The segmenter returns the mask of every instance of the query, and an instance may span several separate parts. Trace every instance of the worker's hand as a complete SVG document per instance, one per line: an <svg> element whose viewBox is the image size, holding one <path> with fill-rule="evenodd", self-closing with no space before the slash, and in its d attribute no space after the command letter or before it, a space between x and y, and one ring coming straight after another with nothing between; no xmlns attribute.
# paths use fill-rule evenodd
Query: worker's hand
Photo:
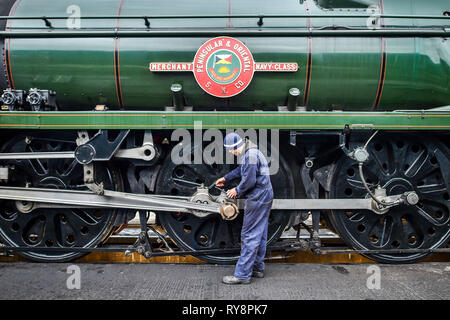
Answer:
<svg viewBox="0 0 450 320"><path fill-rule="evenodd" d="M233 199L237 197L237 193L236 188L234 188L227 191L227 197Z"/></svg>
<svg viewBox="0 0 450 320"><path fill-rule="evenodd" d="M216 181L215 185L218 187L223 187L226 180L223 176L222 178L220 178Z"/></svg>

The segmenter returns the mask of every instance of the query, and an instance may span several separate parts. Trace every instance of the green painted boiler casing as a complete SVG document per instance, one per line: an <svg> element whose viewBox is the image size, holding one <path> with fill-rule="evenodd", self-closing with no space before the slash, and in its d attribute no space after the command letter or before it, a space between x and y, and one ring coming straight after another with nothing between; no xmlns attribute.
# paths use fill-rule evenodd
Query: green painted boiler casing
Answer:
<svg viewBox="0 0 450 320"><path fill-rule="evenodd" d="M15 38L5 39L6 64L11 73L2 72L11 87L24 90L36 88L56 91L58 103L63 110L89 109L98 104L106 105L113 109L137 110L142 109L160 110L172 104L171 84L178 83L183 85L187 105L192 105L195 109L242 110L276 110L278 106L285 105L289 89L295 87L301 90L300 105L306 105L308 109L325 110L339 109L348 110L386 110L408 108L430 108L450 104L450 43L445 37L405 36L322 36L276 35L277 31L290 28L337 29L353 28L367 30L368 17L340 18L335 15L366 15L368 5L378 6L384 15L428 15L445 17L443 13L450 10L449 0L416 1L412 0L303 0L265 1L199 0L193 1L155 0L18 0L11 10L10 16L70 16L73 4L80 8L82 16L115 15L115 19L82 19L81 30L147 30L143 19L121 19L120 16L149 15L223 15L224 17L209 19L150 19L151 30L222 30L225 36L232 30L243 31L237 38L249 48L256 62L297 62L299 71L287 73L256 72L251 83L245 91L235 97L224 99L211 96L200 88L191 72L170 72L158 73L149 71L149 62L192 62L197 49L214 35L201 35L128 37ZM380 29L449 27L449 19L438 20L382 18ZM21 31L50 32L42 20L15 20L9 19L5 31ZM262 28L257 26L257 15L312 15L312 17L289 17L265 18ZM67 29L67 20L51 20L53 30ZM246 36L244 30L274 30L269 36L265 34ZM239 18L234 15L256 15L251 18ZM313 15L328 15L325 19Z"/></svg>

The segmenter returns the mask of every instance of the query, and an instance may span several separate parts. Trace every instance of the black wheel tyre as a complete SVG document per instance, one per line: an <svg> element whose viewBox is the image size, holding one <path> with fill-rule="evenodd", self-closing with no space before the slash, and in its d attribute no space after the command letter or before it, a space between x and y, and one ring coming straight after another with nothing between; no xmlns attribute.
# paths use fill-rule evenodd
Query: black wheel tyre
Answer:
<svg viewBox="0 0 450 320"><path fill-rule="evenodd" d="M440 248L448 243L450 236L450 223L449 178L450 154L448 149L445 145L432 141L425 142L418 137L411 135L379 135L377 139L369 145L370 161L364 165L363 170L366 180L372 189L379 185L387 190L387 195L400 194L407 191L415 191L421 199L416 206L401 205L390 209L386 214L380 215L370 211L360 210L334 211L331 216L333 224L342 239L351 247L362 250L371 249L417 249ZM342 157L338 162L330 198L362 198L367 197L367 193L361 182L358 171L358 164L353 160L347 157ZM430 253L412 253L404 254L392 253L384 254L365 254L365 256L382 263L411 263L425 258Z"/></svg>

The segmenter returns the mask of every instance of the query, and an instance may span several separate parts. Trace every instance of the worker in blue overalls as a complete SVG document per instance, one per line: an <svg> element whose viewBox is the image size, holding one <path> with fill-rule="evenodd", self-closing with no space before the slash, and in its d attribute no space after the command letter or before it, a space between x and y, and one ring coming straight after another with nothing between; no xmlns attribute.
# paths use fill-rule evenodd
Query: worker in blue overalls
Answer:
<svg viewBox="0 0 450 320"><path fill-rule="evenodd" d="M241 253L233 276L225 276L222 281L227 284L246 284L250 283L252 277L263 278L265 266L264 261L266 250L268 227L268 222L273 199L273 193L267 160L254 144L248 140L243 140L237 133L229 133L224 140L224 147L236 156L242 157L239 166L215 182L217 186L222 187L226 181L241 178L239 185L237 187L227 191L228 198L245 197L244 216L241 234Z"/></svg>

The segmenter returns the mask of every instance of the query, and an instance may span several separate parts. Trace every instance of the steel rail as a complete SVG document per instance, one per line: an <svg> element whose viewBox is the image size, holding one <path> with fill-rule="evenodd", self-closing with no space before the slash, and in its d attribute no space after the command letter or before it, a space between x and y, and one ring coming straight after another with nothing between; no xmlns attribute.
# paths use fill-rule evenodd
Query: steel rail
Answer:
<svg viewBox="0 0 450 320"><path fill-rule="evenodd" d="M311 29L283 29L277 30L252 28L232 29L183 29L167 29L132 31L115 30L107 31L67 31L27 32L5 31L0 31L0 37L5 38L81 38L104 37L197 37L228 36L255 37L259 36L294 37L396 37L446 37L450 36L450 28L422 29L373 29L350 30L334 29L325 30Z"/></svg>
<svg viewBox="0 0 450 320"><path fill-rule="evenodd" d="M0 251L27 252L43 252L41 253L50 252L58 253L81 252L87 253L92 252L126 252L124 251L137 252L138 249L131 246L124 246L110 247L108 246L92 248L74 247L22 247L4 246L0 246ZM171 256L182 255L180 256L190 255L195 256L200 255L215 254L219 253L223 254L232 253L240 253L240 247L235 248L219 249L210 249L192 250L184 251L186 250L181 250L169 252L157 252L153 251L150 257L165 256ZM286 249L286 245L279 246L268 247L268 249L275 250L282 250Z"/></svg>
<svg viewBox="0 0 450 320"><path fill-rule="evenodd" d="M58 253L81 252L85 253L96 252L123 252L127 251L132 252L136 252L139 250L131 246L111 246L107 245L105 246L92 248L76 247L26 247L0 246L0 251L25 252L49 252ZM321 248L315 252L320 255L337 254L402 254L425 253L450 253L450 248L397 249L362 250L346 249ZM188 255L195 256L208 255L220 253L220 254L239 253L241 248L227 248L225 249L211 249L189 250L184 250L180 249L172 251L153 251L149 257L174 256L184 256ZM298 242L286 241L286 244L271 245L267 247L267 251L283 251L285 250L289 252L296 251L303 251L310 250L301 247Z"/></svg>
<svg viewBox="0 0 450 320"><path fill-rule="evenodd" d="M133 252L137 252L137 249L133 248L129 248L128 246L119 247L98 247L94 248L74 247L46 247L42 248L34 247L22 247L4 246L0 246L0 251L26 252L49 252L58 253L81 252L87 253L94 252L125 252L127 249Z"/></svg>
<svg viewBox="0 0 450 320"><path fill-rule="evenodd" d="M373 249L375 250L369 249L360 250L354 249L321 249L321 254L346 254L350 253L363 254L384 254L395 253L399 254L418 253L450 253L450 248L432 248L428 249L422 248L424 249Z"/></svg>

